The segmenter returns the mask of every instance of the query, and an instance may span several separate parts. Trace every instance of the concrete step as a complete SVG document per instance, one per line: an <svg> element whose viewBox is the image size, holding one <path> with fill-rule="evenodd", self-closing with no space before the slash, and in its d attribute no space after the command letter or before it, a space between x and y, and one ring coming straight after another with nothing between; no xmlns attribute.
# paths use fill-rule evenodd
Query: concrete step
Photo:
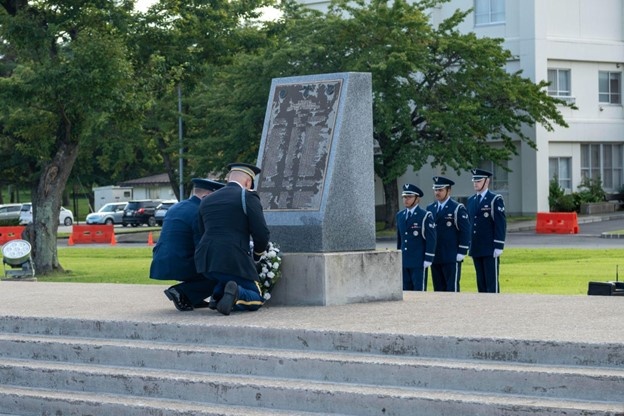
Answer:
<svg viewBox="0 0 624 416"><path fill-rule="evenodd" d="M490 362L482 360L448 360L418 357L401 357L355 353L319 352L194 345L148 341L111 340L10 334L0 334L0 375L12 372L15 365L30 359L49 362L149 368L176 371L187 371L224 374L243 374L258 377L300 378L305 380L392 386L442 389L503 394L510 394L590 400L599 397L603 400L617 401L622 399L622 387L624 383L624 369L595 367L536 365L508 362ZM11 373L2 377L10 378Z"/></svg>
<svg viewBox="0 0 624 416"><path fill-rule="evenodd" d="M570 415L624 415L624 352L621 344L602 344L505 339L436 337L416 335L233 326L32 317L1 316L0 321L0 410L13 415L51 414L154 415L206 415L271 414L307 415L320 414L374 416L425 414L438 415L522 415L529 414Z"/></svg>
<svg viewBox="0 0 624 416"><path fill-rule="evenodd" d="M275 327L247 326L176 324L165 322L155 322L76 319L18 316L0 316L0 333L55 335L66 337L83 337L168 342L197 345L242 346L282 350L321 351L333 351L378 354L389 356L404 356L477 360L536 364L611 367L624 368L624 350L621 343L557 342L529 339L439 336L420 334L413 335L386 333L380 330L373 333L368 332L296 329Z"/></svg>
<svg viewBox="0 0 624 416"><path fill-rule="evenodd" d="M109 394L38 389L8 386L0 386L0 405L4 411L15 412L8 414L0 414L0 416L53 415L57 416L66 415L157 416L267 416L318 416L318 413L303 412L290 410L286 411L211 403L203 403L153 398L139 398Z"/></svg>
<svg viewBox="0 0 624 416"><path fill-rule="evenodd" d="M616 414L623 410L621 403L540 398L511 395L485 394L474 394L450 390L397 388L376 386L241 376L236 376L126 368L47 364L25 364L14 369L10 387L22 387L19 382L37 383L33 391L79 393L83 392L118 398L117 403L145 402L151 400L171 400L209 408L213 405L255 407L262 411L271 410L317 413L346 414L364 416L385 415L389 416L413 414L414 408L425 414L466 414L499 415L512 408L515 414L532 413L563 415L599 415ZM0 405L9 410L16 411L4 406L4 400L0 394Z"/></svg>

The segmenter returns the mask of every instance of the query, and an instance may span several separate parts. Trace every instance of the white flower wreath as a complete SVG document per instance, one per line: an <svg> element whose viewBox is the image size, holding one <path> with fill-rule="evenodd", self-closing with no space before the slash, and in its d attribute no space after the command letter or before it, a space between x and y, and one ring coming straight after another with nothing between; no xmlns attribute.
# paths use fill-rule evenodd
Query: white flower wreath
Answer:
<svg viewBox="0 0 624 416"><path fill-rule="evenodd" d="M257 268L259 276L259 284L261 291L261 293L265 301L269 300L271 297L271 292L282 275L281 270L281 263L282 261L279 247L270 241L267 250L261 257L257 264Z"/></svg>

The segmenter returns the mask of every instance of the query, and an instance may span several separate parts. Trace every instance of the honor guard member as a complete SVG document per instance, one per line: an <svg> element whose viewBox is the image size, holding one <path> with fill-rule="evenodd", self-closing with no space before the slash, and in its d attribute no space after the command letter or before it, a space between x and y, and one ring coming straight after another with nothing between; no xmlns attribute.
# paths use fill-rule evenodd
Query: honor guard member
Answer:
<svg viewBox="0 0 624 416"><path fill-rule="evenodd" d="M476 194L470 197L467 204L468 215L471 222L471 241L469 253L473 260L476 273L477 287L479 292L499 293L499 261L504 249L506 230L506 218L503 197L488 190L492 173L482 169L471 169L473 185Z"/></svg>
<svg viewBox="0 0 624 416"><path fill-rule="evenodd" d="M199 227L198 214L200 201L225 185L222 183L206 179L194 178L192 194L189 198L173 205L167 212L164 218L160 236L153 250L153 256L150 268L150 278L158 280L175 280L183 282L165 290L165 294L174 304L179 311L189 311L195 308L209 306L204 300L213 292L210 287L208 295L197 294L194 287L197 282L203 285L205 281L204 276L196 271L194 259L195 249L202 235Z"/></svg>
<svg viewBox="0 0 624 416"><path fill-rule="evenodd" d="M232 310L256 310L262 306L264 301L259 286L259 278L254 261L258 261L268 246L270 234L266 224L260 199L257 193L253 191L255 176L261 172L257 166L241 163L228 164L229 174L227 185L200 204L200 229L203 235L195 253L195 263L198 271L204 274L208 280L216 283L209 307L215 308L224 315L229 315ZM253 254L250 248L250 240L253 241Z"/></svg>
<svg viewBox="0 0 624 416"><path fill-rule="evenodd" d="M436 243L436 230L432 214L418 206L420 199L423 195L423 191L413 184L404 184L402 192L403 202L405 209L398 212L396 216L397 232L397 249L401 250L402 256L402 268L403 290L426 291L427 283L427 277L425 271L431 265L434 258Z"/></svg>
<svg viewBox="0 0 624 416"><path fill-rule="evenodd" d="M451 189L454 184L450 179L436 175L433 179L433 188L436 201L428 206L427 210L432 213L436 227L436 247L435 256L430 269L434 291L441 291L460 292L461 267L462 261L468 252L470 240L470 224L465 206L451 198Z"/></svg>

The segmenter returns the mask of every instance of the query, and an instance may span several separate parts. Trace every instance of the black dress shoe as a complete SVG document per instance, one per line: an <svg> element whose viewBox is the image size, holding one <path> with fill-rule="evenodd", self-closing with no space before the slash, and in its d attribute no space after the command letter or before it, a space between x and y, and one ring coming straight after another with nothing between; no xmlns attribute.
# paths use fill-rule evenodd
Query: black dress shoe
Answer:
<svg viewBox="0 0 624 416"><path fill-rule="evenodd" d="M238 285L233 281L229 281L226 285L224 291L224 295L219 301L217 305L217 310L221 313L225 315L229 315L235 304L238 298Z"/></svg>
<svg viewBox="0 0 624 416"><path fill-rule="evenodd" d="M164 291L164 292L168 299L172 301L177 309L180 311L192 311L193 307L185 296L177 291L175 288L170 288Z"/></svg>

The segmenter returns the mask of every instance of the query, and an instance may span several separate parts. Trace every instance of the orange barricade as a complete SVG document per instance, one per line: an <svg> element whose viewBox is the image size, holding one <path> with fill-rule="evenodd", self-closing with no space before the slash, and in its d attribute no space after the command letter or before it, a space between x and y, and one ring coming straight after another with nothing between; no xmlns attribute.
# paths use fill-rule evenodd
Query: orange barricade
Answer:
<svg viewBox="0 0 624 416"><path fill-rule="evenodd" d="M71 239L73 244L78 244L101 243L110 244L114 236L114 229L113 225L73 225L72 230Z"/></svg>
<svg viewBox="0 0 624 416"><path fill-rule="evenodd" d="M578 234L579 229L576 212L556 212L542 213L538 212L537 216L536 233L547 233L570 234Z"/></svg>
<svg viewBox="0 0 624 416"><path fill-rule="evenodd" d="M0 246L12 240L21 239L22 237L22 233L26 226L0 226Z"/></svg>

